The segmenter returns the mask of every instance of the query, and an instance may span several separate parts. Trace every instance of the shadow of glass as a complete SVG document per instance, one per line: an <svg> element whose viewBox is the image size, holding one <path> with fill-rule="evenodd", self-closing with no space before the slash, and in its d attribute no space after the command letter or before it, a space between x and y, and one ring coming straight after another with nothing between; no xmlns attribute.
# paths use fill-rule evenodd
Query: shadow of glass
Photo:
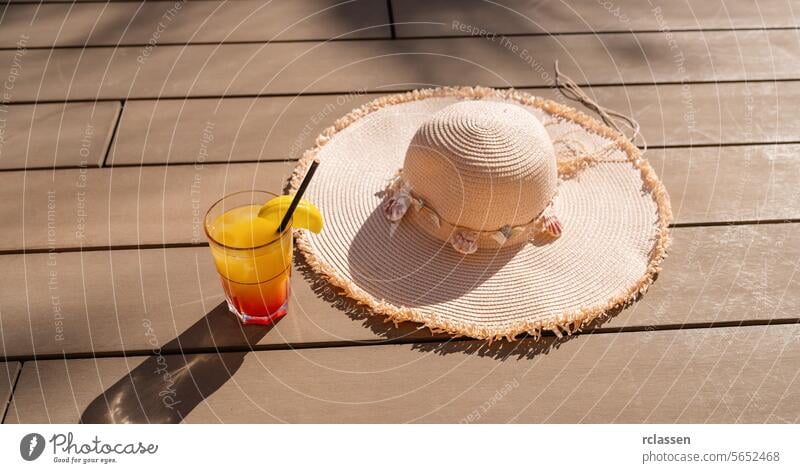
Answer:
<svg viewBox="0 0 800 473"><path fill-rule="evenodd" d="M199 404L223 385L237 372L253 345L263 338L273 326L243 325L228 311L226 304L222 303L177 337L158 349L142 363L92 401L80 417L80 423L179 423ZM183 347L222 346L234 351L223 353L182 354ZM164 352L178 352L174 355L163 355Z"/></svg>

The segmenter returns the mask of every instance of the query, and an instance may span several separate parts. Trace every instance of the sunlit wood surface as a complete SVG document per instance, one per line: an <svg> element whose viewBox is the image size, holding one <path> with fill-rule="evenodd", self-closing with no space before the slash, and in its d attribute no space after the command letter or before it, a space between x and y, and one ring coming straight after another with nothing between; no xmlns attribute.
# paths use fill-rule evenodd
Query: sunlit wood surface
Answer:
<svg viewBox="0 0 800 473"><path fill-rule="evenodd" d="M794 0L554 2L455 0L286 0L65 2L12 0L0 6L0 212L0 413L7 422L797 422L800 417L800 157L800 122L795 109L800 96L800 3ZM337 117L383 93L452 84L512 87L564 102L551 84L553 60L602 104L637 118L649 146L646 156L667 185L675 215L671 251L657 282L640 302L574 337L496 344L449 338L408 323L396 327L340 298L333 288L313 282L298 257L289 315L272 328L241 327L227 311L201 228L192 214L229 192L254 187L280 192L294 162Z"/></svg>

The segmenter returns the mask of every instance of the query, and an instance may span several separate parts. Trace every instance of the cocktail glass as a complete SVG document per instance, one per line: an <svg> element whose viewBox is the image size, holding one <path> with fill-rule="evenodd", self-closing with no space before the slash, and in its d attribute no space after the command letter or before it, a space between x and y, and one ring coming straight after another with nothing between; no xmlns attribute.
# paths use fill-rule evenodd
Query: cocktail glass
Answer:
<svg viewBox="0 0 800 473"><path fill-rule="evenodd" d="M231 238L226 238L225 232L235 225L258 217L258 211L264 203L277 196L271 192L253 190L234 193L224 197L211 206L205 217L204 226L216 267L220 277L229 309L245 324L271 324L286 314L290 290L293 242L291 224L281 233L272 235L267 238L249 238L249 240L258 240L260 244L230 244Z"/></svg>

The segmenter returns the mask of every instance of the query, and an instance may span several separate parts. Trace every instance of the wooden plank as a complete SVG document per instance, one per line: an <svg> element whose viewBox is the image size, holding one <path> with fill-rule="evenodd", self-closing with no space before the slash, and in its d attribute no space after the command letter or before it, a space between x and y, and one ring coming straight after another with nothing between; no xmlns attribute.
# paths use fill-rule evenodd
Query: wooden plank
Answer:
<svg viewBox="0 0 800 473"><path fill-rule="evenodd" d="M782 0L724 2L719 0L699 2L691 0L643 2L635 0L616 0L612 2L532 2L528 0L506 0L499 2L480 0L404 0L392 3L398 37L433 36L466 36L482 34L557 34L562 33L669 30L676 31L684 30L795 27L793 4Z"/></svg>
<svg viewBox="0 0 800 473"><path fill-rule="evenodd" d="M599 104L634 117L640 124L642 133L651 147L732 144L797 142L800 135L800 119L790 108L780 105L800 100L800 82L694 84L647 86L623 86L585 87L584 91ZM529 92L580 108L595 117L593 112L575 102L567 101L556 89L534 89Z"/></svg>
<svg viewBox="0 0 800 473"><path fill-rule="evenodd" d="M139 47L42 50L7 50L0 52L0 70L10 70L16 66L20 71L12 96L14 101L187 97L344 92L364 89L371 91L405 90L420 86L459 84L526 87L553 85L552 64L559 58L562 70L580 83L600 84L777 80L798 78L799 62L796 32L786 30L728 31L515 37L500 42L476 38L291 43L161 46L144 55Z"/></svg>
<svg viewBox="0 0 800 473"><path fill-rule="evenodd" d="M8 363L0 363L0 419L4 418L12 396L14 386L21 367L21 364L17 362L10 362Z"/></svg>
<svg viewBox="0 0 800 473"><path fill-rule="evenodd" d="M121 107L118 102L96 102L91 103L38 104L30 105L0 105L0 169L22 169L56 167L100 167L106 154Z"/></svg>
<svg viewBox="0 0 800 473"><path fill-rule="evenodd" d="M253 187L278 192L294 166L292 162L221 165L202 165L203 140L195 141L198 165L136 167L0 173L0 200L14 203L24 198L25 205L4 206L0 211L4 224L4 237L0 242L0 251L111 246L181 244L205 241L199 220L207 208L222 195ZM797 219L799 207L796 183L800 177L800 165L795 157L800 148L796 145L708 148L652 150L648 155L665 182L673 200L677 224L747 221L757 219Z"/></svg>
<svg viewBox="0 0 800 473"><path fill-rule="evenodd" d="M751 422L794 423L800 418L797 366L800 361L800 328L796 325L647 332L579 336L564 343L549 338L537 345L521 343L491 348L470 342L232 353L161 357L61 360L25 363L6 422L133 422L243 423L302 422L442 422L675 423L747 423Z"/></svg>
<svg viewBox="0 0 800 473"><path fill-rule="evenodd" d="M338 96L322 96L136 101L127 101L108 163L112 165L121 164L192 163L198 161L197 144L209 130L213 138L206 147L205 162L261 161L298 159L306 149L310 148L321 131L339 117L373 98L363 93Z"/></svg>
<svg viewBox="0 0 800 473"><path fill-rule="evenodd" d="M206 210L222 196L239 190L256 188L279 192L294 163L277 163L230 166L222 165L205 166L202 162L196 165L166 167L79 169L48 171L9 172L0 174L0 199L10 202L25 201L25 205L1 206L0 215L9 222L0 249L38 248L43 249L130 245L154 245L205 242L202 220ZM202 143L197 143L198 152L202 152Z"/></svg>
<svg viewBox="0 0 800 473"><path fill-rule="evenodd" d="M637 304L598 326L604 329L631 328L676 327L696 325L729 324L752 321L800 321L800 238L795 234L800 228L799 224L778 224L674 229L672 233L672 245L658 280Z"/></svg>
<svg viewBox="0 0 800 473"><path fill-rule="evenodd" d="M108 164L139 164L192 163L197 160L197 144L207 127L213 127L214 140L208 144L206 162L262 161L296 159L311 146L320 132L351 109L375 98L378 94L353 93L339 96L319 96L133 101L126 103ZM586 92L600 104L637 118L650 147L781 142L797 141L800 132L800 117L789 107L776 106L778 99L789 104L800 99L800 81L771 83L737 83L680 85L587 87ZM531 93L572 105L588 113L593 113L577 103L568 101L554 89L527 89Z"/></svg>
<svg viewBox="0 0 800 473"><path fill-rule="evenodd" d="M416 341L447 337L433 337L429 331L414 324L402 324L398 329L336 295L338 291L328 286L315 283L300 261L293 278L289 314L271 330L249 327L243 331L224 305L224 297L207 247L193 248L76 252L0 256L0 320L5 339L2 355L9 357L37 357L68 354L143 353L159 347L170 351L227 348L304 346L345 342ZM598 327L608 330L753 322L796 321L800 312L800 277L795 273L800 265L800 224L673 229L673 246L658 280L641 301Z"/></svg>
<svg viewBox="0 0 800 473"><path fill-rule="evenodd" d="M26 47L75 46L157 45L220 42L256 42L298 40L321 40L333 38L390 38L387 4L384 0L315 0L309 1L277 0L265 2L247 0L234 2L216 1L187 2L175 1L94 3L72 4L66 3L9 5L5 7L0 18L0 47L15 48L20 38L27 38Z"/></svg>
<svg viewBox="0 0 800 473"><path fill-rule="evenodd" d="M679 224L795 219L799 216L795 209L800 209L800 192L792 183L800 179L800 163L797 158L800 149L800 145L764 145L751 146L657 149L648 151L646 156L662 179L670 195L675 221Z"/></svg>

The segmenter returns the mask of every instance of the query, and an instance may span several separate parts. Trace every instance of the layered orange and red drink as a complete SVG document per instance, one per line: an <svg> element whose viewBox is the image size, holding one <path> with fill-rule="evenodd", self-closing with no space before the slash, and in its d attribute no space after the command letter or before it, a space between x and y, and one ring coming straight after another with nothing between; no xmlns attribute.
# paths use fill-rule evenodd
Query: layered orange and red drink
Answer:
<svg viewBox="0 0 800 473"><path fill-rule="evenodd" d="M293 242L292 237L292 224L281 232L277 230L289 204L290 196L277 196L263 191L247 191L229 195L218 202L208 211L205 224L212 254L225 294L229 309L246 324L269 324L286 314L290 292ZM291 222L318 232L321 228L321 217L316 209L304 200L295 213Z"/></svg>

